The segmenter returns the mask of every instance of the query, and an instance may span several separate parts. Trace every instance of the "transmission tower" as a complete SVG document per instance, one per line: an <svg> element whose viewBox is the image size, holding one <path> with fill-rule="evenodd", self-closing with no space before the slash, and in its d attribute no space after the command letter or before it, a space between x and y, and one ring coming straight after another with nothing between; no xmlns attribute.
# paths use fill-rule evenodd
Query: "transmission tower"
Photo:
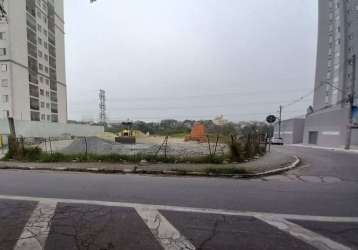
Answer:
<svg viewBox="0 0 358 250"><path fill-rule="evenodd" d="M106 103L105 90L100 89L99 94L99 119L102 124L105 124L106 122Z"/></svg>

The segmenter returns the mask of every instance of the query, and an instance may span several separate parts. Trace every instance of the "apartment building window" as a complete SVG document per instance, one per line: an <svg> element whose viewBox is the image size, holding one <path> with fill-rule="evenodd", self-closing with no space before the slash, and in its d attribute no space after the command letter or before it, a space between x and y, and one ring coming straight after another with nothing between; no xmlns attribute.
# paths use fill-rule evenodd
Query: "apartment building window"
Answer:
<svg viewBox="0 0 358 250"><path fill-rule="evenodd" d="M49 91L46 91L46 97L49 97Z"/></svg>
<svg viewBox="0 0 358 250"><path fill-rule="evenodd" d="M42 44L42 39L40 38L38 38L38 42L41 46Z"/></svg>
<svg viewBox="0 0 358 250"><path fill-rule="evenodd" d="M41 76L39 78L41 84L43 81L43 77Z"/></svg>
<svg viewBox="0 0 358 250"><path fill-rule="evenodd" d="M58 122L58 115L53 114L51 118L51 121L54 122Z"/></svg>
<svg viewBox="0 0 358 250"><path fill-rule="evenodd" d="M44 96L44 90L42 89L40 89L40 95L43 96Z"/></svg>
<svg viewBox="0 0 358 250"><path fill-rule="evenodd" d="M5 56L6 54L6 48L0 48L0 56Z"/></svg>
<svg viewBox="0 0 358 250"><path fill-rule="evenodd" d="M46 103L46 108L49 109L50 107L50 103Z"/></svg>
<svg viewBox="0 0 358 250"><path fill-rule="evenodd" d="M39 91L38 87L31 84L30 83L29 88L30 96L37 97L38 99L39 95Z"/></svg>
<svg viewBox="0 0 358 250"><path fill-rule="evenodd" d="M5 32L0 32L0 40L5 40Z"/></svg>
<svg viewBox="0 0 358 250"><path fill-rule="evenodd" d="M45 120L46 118L45 114L41 114L41 120Z"/></svg>
<svg viewBox="0 0 358 250"><path fill-rule="evenodd" d="M50 121L51 120L51 116L49 115L47 115L47 120Z"/></svg>
<svg viewBox="0 0 358 250"><path fill-rule="evenodd" d="M7 64L1 64L1 71L3 72L7 72Z"/></svg>
<svg viewBox="0 0 358 250"><path fill-rule="evenodd" d="M40 121L40 113L39 112L31 111L31 120L34 121Z"/></svg>
<svg viewBox="0 0 358 250"><path fill-rule="evenodd" d="M49 59L47 54L44 54L44 58L47 62Z"/></svg>
<svg viewBox="0 0 358 250"><path fill-rule="evenodd" d="M45 72L48 73L49 73L49 69L46 65L45 67Z"/></svg>
<svg viewBox="0 0 358 250"><path fill-rule="evenodd" d="M39 65L39 70L43 71L41 70L43 70L43 66L40 62Z"/></svg>
<svg viewBox="0 0 358 250"><path fill-rule="evenodd" d="M5 104L9 102L9 96L7 95L3 95L3 96L2 100L3 98L3 103L5 103Z"/></svg>
<svg viewBox="0 0 358 250"><path fill-rule="evenodd" d="M43 102L41 102L40 106L41 104L41 108L44 108L45 107L45 103Z"/></svg>
<svg viewBox="0 0 358 250"><path fill-rule="evenodd" d="M48 49L48 43L46 42L44 42L44 48Z"/></svg>
<svg viewBox="0 0 358 250"><path fill-rule="evenodd" d="M38 53L38 55L41 59L43 55L42 51L39 50Z"/></svg>
<svg viewBox="0 0 358 250"><path fill-rule="evenodd" d="M4 87L8 87L8 79L2 79L1 82L1 86Z"/></svg>
<svg viewBox="0 0 358 250"><path fill-rule="evenodd" d="M34 98L30 98L30 108L34 110L39 110L39 100Z"/></svg>
<svg viewBox="0 0 358 250"><path fill-rule="evenodd" d="M46 85L49 85L49 79L45 79Z"/></svg>
<svg viewBox="0 0 358 250"><path fill-rule="evenodd" d="M44 29L43 32L46 37L47 35L47 30Z"/></svg>
<svg viewBox="0 0 358 250"><path fill-rule="evenodd" d="M37 28L40 33L42 30L41 24L40 26L38 23Z"/></svg>

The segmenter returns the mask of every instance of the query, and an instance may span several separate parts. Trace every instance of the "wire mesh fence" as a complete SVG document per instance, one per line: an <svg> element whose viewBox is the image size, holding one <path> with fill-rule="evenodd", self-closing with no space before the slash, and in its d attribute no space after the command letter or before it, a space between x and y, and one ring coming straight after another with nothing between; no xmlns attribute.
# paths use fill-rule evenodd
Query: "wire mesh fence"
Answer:
<svg viewBox="0 0 358 250"><path fill-rule="evenodd" d="M52 155L75 156L80 156L85 158L99 156L117 155L116 160L121 158L137 161L145 159L156 160L162 160L183 161L195 158L216 159L224 160L241 161L252 158L256 155L264 153L266 149L267 138L262 135L255 135L241 136L233 135L229 136L217 135L206 135L206 141L200 143L196 141L186 141L182 138L177 138L168 136L160 137L141 138L136 144L125 144L96 137L54 137L40 138L18 137L16 141L21 152L27 152L35 149L44 154Z"/></svg>

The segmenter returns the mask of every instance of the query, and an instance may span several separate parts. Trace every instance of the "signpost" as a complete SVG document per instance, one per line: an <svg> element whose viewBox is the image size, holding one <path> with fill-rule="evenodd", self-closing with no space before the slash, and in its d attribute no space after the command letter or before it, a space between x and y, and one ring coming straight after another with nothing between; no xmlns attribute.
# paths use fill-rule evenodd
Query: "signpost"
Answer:
<svg viewBox="0 0 358 250"><path fill-rule="evenodd" d="M274 123L277 119L275 115L269 115L268 117L267 115L266 121L270 124Z"/></svg>

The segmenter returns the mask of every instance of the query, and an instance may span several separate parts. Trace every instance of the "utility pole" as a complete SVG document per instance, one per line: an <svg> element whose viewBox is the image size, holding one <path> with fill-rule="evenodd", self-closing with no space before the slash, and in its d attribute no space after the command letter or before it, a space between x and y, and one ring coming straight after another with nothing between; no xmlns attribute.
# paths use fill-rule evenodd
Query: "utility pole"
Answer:
<svg viewBox="0 0 358 250"><path fill-rule="evenodd" d="M278 120L279 124L278 138L281 138L281 131L282 117L282 105L280 105L279 110L279 122Z"/></svg>
<svg viewBox="0 0 358 250"><path fill-rule="evenodd" d="M346 140L345 149L348 150L350 149L351 145L352 130L353 124L353 119L352 114L354 105L355 95L355 91L356 71L356 55L353 55L351 62L352 68L353 68L352 73L352 81L350 94L348 95L349 107L349 114L347 130L346 136Z"/></svg>

